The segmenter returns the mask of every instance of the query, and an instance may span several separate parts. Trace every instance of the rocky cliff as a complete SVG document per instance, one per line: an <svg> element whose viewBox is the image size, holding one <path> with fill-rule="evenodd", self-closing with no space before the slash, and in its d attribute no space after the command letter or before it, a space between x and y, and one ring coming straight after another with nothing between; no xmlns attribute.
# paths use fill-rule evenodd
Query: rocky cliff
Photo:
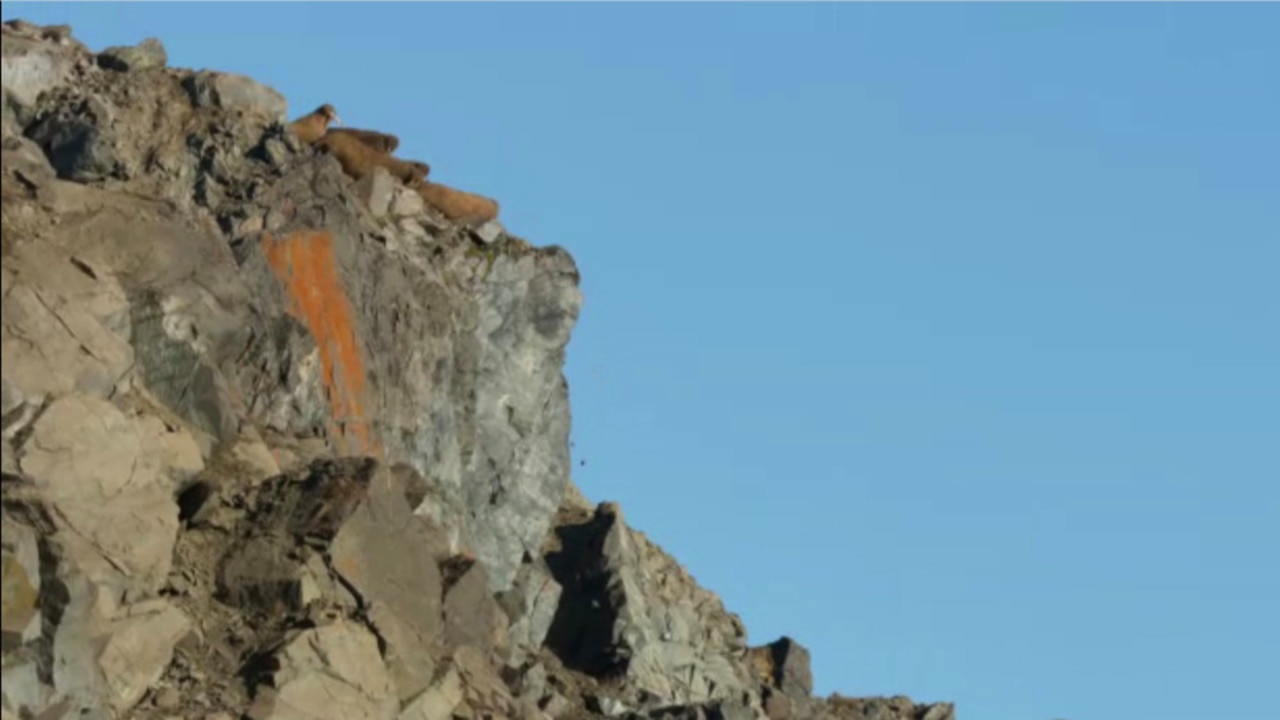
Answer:
<svg viewBox="0 0 1280 720"><path fill-rule="evenodd" d="M244 76L169 68L159 41L92 53L68 29L12 21L3 28L3 718L338 720L554 719L591 717L950 720L950 704L918 705L905 698L813 698L807 651L789 638L751 648L742 622L609 504L588 505L569 478L570 411L562 361L582 301L574 260L561 248L532 246L492 222L477 228L456 224L383 171L353 182L334 158L299 141L286 125L290 113L281 94Z"/></svg>

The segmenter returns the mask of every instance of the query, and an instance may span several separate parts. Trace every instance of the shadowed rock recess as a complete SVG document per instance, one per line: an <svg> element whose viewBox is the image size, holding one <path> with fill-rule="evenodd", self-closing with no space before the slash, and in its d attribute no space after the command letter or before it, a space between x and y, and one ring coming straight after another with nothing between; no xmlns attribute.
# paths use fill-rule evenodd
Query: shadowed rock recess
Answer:
<svg viewBox="0 0 1280 720"><path fill-rule="evenodd" d="M626 524L616 504L588 505L569 481L569 397L561 366L582 301L574 260L560 247L534 247L491 222L479 228L456 225L388 174L350 180L333 156L303 144L286 128L289 111L283 95L244 76L169 68L159 40L92 53L67 29L12 21L3 28L3 719L478 720L613 717L706 720L951 720L951 704L918 705L905 698L813 698L808 651L789 638L752 648L742 623L668 555Z"/></svg>

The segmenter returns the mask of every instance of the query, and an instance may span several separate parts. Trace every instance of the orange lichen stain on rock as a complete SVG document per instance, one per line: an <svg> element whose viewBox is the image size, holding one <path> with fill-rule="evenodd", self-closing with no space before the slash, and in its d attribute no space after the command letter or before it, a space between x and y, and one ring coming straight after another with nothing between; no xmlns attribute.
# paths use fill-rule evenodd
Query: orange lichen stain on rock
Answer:
<svg viewBox="0 0 1280 720"><path fill-rule="evenodd" d="M333 422L330 432L340 450L352 453L380 456L381 451L363 411L366 375L350 303L338 271L332 235L326 231L301 231L280 239L264 234L262 242L266 257L274 273L285 287L290 303L289 312L303 322L312 334L319 348L325 389L329 400Z"/></svg>

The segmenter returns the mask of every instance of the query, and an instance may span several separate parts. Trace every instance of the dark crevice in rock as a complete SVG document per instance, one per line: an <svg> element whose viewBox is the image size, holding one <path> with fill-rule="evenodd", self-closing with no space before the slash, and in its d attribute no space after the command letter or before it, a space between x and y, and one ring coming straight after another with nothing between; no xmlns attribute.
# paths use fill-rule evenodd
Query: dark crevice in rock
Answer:
<svg viewBox="0 0 1280 720"><path fill-rule="evenodd" d="M210 499L214 492L214 486L207 481L198 481L193 483L178 494L177 501L179 509L179 522L187 523L191 521Z"/></svg>
<svg viewBox="0 0 1280 720"><path fill-rule="evenodd" d="M560 549L547 554L545 559L553 577L563 588L561 599L550 628L545 643L568 668L597 677L609 677L625 670L626 658L620 656L613 646L612 631L617 621L617 610L609 600L609 576L599 563L610 519L597 517L581 524L564 525L554 529L560 543Z"/></svg>

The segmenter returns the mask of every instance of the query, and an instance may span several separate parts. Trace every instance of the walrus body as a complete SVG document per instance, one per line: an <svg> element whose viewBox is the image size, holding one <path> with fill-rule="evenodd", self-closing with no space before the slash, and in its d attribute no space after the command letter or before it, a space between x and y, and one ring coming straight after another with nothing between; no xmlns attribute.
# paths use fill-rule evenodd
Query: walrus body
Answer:
<svg viewBox="0 0 1280 720"><path fill-rule="evenodd" d="M392 134L357 128L329 128L330 123L343 124L331 104L325 104L308 114L291 122L288 127L306 144L313 145L326 136L337 135L352 137L378 151L389 154L395 151L400 143L398 137Z"/></svg>
<svg viewBox="0 0 1280 720"><path fill-rule="evenodd" d="M288 126L304 144L312 145L322 138L328 131L329 124L333 122L340 125L341 121L332 105L324 104L312 112L291 122Z"/></svg>
<svg viewBox="0 0 1280 720"><path fill-rule="evenodd" d="M357 180L361 179L370 173L377 167L383 167L394 177L409 186L416 187L423 183L429 168L425 163L400 160L369 146L356 137L351 135L328 133L319 139L315 145L332 155L338 160L346 174Z"/></svg>
<svg viewBox="0 0 1280 720"><path fill-rule="evenodd" d="M389 154L395 151L399 145L399 138L392 134L363 129L351 128L334 128L327 131L326 135L345 135L350 136L381 152Z"/></svg>
<svg viewBox="0 0 1280 720"><path fill-rule="evenodd" d="M424 181L417 189L420 195L430 204L451 220L472 225L479 225L496 218L499 212L499 207L497 201L478 195L462 191L437 183Z"/></svg>

